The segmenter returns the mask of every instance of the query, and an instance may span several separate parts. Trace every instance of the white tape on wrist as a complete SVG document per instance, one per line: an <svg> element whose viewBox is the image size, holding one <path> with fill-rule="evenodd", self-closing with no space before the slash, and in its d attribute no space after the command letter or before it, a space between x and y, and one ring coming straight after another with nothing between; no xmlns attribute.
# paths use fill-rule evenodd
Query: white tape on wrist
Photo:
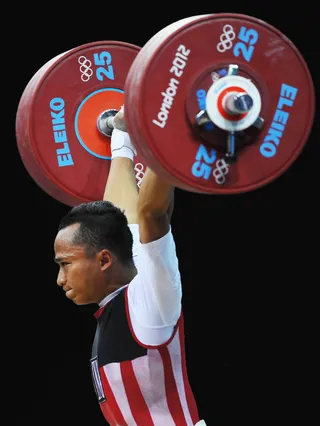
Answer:
<svg viewBox="0 0 320 426"><path fill-rule="evenodd" d="M133 161L135 155L137 155L137 152L134 146L128 133L114 128L112 132L111 139L111 153L112 158L120 157L124 157L129 158Z"/></svg>

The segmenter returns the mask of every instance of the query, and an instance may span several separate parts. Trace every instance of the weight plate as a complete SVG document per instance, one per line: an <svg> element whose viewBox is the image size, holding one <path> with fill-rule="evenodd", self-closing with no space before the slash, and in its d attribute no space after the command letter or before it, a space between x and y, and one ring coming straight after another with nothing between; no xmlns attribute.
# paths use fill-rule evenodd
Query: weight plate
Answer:
<svg viewBox="0 0 320 426"><path fill-rule="evenodd" d="M180 188L201 193L221 193L226 194L241 193L258 188L276 179L294 162L306 143L313 124L315 105L314 86L307 66L301 54L289 39L274 27L256 18L239 14L223 13L190 17L172 24L160 31L146 43L133 62L126 80L125 93L126 114L130 133L138 149L152 168ZM233 164L225 158L231 134L209 121L200 125L196 116L206 108L208 91L217 80L221 79L233 73L250 80L259 91L261 99L259 120L249 127L236 133L233 142L236 148L237 159Z"/></svg>
<svg viewBox="0 0 320 426"><path fill-rule="evenodd" d="M99 132L97 125L98 116L107 109L119 109L124 102L124 87L127 74L134 59L141 48L128 43L115 41L102 41L82 45L57 56L46 63L32 78L26 87L19 102L16 119L16 136L19 150L23 161L29 173L41 188L53 197L63 203L72 206L80 203L102 198L111 163L110 139ZM144 161L139 154L135 159L137 185L140 185L145 168Z"/></svg>

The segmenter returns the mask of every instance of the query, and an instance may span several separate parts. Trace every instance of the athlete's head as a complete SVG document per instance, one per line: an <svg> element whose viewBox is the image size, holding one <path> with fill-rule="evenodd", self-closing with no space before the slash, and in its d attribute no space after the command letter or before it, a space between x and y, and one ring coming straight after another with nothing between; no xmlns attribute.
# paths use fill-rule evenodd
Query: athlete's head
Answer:
<svg viewBox="0 0 320 426"><path fill-rule="evenodd" d="M84 203L74 207L61 219L54 243L55 260L59 266L57 281L58 285L62 286L66 292L67 297L71 299L77 304L99 303L107 294L108 286L115 284L115 278L119 276L119 271L133 268L132 251L132 245L133 241L126 217L122 211L111 203L106 201L93 201L95 202Z"/></svg>

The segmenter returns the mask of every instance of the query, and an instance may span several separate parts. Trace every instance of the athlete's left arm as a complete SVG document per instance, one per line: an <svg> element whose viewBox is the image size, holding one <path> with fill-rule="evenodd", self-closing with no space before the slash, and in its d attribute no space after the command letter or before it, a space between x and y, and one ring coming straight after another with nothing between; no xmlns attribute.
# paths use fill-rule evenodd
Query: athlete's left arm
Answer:
<svg viewBox="0 0 320 426"><path fill-rule="evenodd" d="M129 286L130 302L135 315L139 317L140 322L150 327L171 327L175 325L181 313L182 287L175 242L170 223L173 211L174 201L174 187L160 177L148 167L141 185L138 201L138 207L140 242L138 248L138 260L137 265L138 275Z"/></svg>

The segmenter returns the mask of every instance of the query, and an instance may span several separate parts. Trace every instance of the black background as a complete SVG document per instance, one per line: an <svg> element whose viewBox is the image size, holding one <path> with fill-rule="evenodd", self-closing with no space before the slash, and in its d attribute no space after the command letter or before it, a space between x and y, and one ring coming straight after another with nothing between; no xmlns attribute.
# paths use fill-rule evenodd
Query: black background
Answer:
<svg viewBox="0 0 320 426"><path fill-rule="evenodd" d="M318 198L319 190L317 145L320 137L318 111L311 134L303 151L291 168L273 183L254 192L231 197L205 196L177 190L175 210L172 222L183 280L187 356L189 376L198 404L201 417L206 419L208 426L260 425L311 424L308 419L315 402L311 386L315 374L313 359L318 333L313 333L316 314L316 290L318 286L319 230ZM12 73L11 89L3 88L12 107L9 118L10 134L4 143L9 152L10 166L3 158L3 185L7 193L2 202L4 234L8 239L3 256L8 255L11 264L3 263L3 285L10 295L3 303L9 311L4 322L4 330L10 324L10 338L6 343L4 370L13 386L7 393L14 407L6 424L23 425L97 426L106 424L96 401L90 377L89 364L91 345L95 328L94 306L78 307L65 298L56 284L57 268L53 261L53 242L60 217L69 209L42 191L27 173L17 150L14 126L15 112L24 87L33 75L43 64L56 55L81 44L99 40L121 40L142 46L157 31L180 18L206 13L230 12L247 14L266 21L284 33L303 54L318 90L319 71L316 63L319 58L319 6L308 0L298 4L275 2L229 2L224 5L206 1L191 3L187 6L181 2L121 3L43 3L36 6L28 2L11 13L8 25L12 25L12 41L6 36Z"/></svg>

